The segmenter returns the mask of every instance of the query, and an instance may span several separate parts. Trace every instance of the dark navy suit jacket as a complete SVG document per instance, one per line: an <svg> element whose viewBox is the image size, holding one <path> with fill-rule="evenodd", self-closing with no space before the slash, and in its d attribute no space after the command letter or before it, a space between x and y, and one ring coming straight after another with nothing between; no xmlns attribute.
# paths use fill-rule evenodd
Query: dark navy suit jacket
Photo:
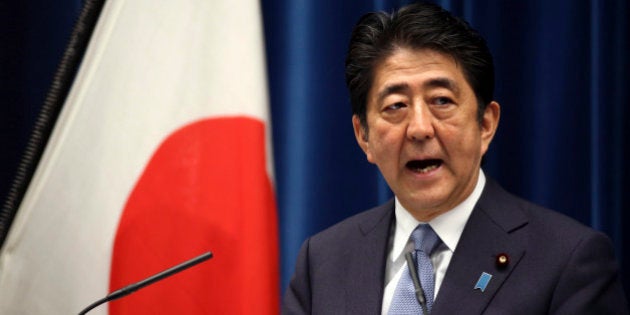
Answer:
<svg viewBox="0 0 630 315"><path fill-rule="evenodd" d="M498 184L488 179L484 190L465 227L430 314L628 314L628 306L618 275L618 267L614 257L612 245L608 237L561 214L535 205L505 192ZM282 307L282 314L380 314L384 287L384 276L389 235L395 219L393 200L385 204L347 219L305 241L298 256L295 273L285 294ZM484 291L474 288L483 272L493 275ZM497 264L497 255L504 253L510 258L505 267Z"/></svg>

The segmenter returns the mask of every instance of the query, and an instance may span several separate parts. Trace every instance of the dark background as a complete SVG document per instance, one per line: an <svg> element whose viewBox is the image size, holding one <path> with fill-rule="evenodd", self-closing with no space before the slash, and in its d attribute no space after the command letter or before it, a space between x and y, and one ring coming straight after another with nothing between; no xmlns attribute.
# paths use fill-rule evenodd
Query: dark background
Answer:
<svg viewBox="0 0 630 315"><path fill-rule="evenodd" d="M629 106L629 46L628 1L558 1L536 0L529 1L454 0L437 2L467 20L484 35L495 57L497 81L495 96L503 108L498 132L487 156L485 171L511 192L566 214L609 235L613 240L621 268L624 287L630 290L630 233L622 229L630 220L625 211L630 205L630 168L625 162L630 157ZM392 196L375 167L367 163L354 138L351 125L351 112L343 74L345 53L352 26L364 12L383 9L389 11L407 1L335 1L266 0L261 3L264 17L273 131L276 187L280 222L283 289L290 276L298 248L306 237L344 218L381 202ZM0 4L0 90L2 102L0 109L0 199L5 197L81 6L81 0L32 1L2 0Z"/></svg>

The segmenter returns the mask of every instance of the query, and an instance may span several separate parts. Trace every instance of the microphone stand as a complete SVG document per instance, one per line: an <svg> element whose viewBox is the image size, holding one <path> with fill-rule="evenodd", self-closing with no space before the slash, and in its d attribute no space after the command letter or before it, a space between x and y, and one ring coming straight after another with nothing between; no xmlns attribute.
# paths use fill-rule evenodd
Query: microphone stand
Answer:
<svg viewBox="0 0 630 315"><path fill-rule="evenodd" d="M105 297L91 304L79 313L79 315L85 315L87 312L104 303L110 301L117 299L132 293L144 287L191 267L209 259L213 257L213 255L210 251L161 272L139 282L127 286L111 293Z"/></svg>
<svg viewBox="0 0 630 315"><path fill-rule="evenodd" d="M408 266L411 278L414 285L416 298L422 309L423 314L429 314L428 312L424 290L422 288L420 280L417 273L416 267L416 263L413 257L411 252L407 252L405 256Z"/></svg>

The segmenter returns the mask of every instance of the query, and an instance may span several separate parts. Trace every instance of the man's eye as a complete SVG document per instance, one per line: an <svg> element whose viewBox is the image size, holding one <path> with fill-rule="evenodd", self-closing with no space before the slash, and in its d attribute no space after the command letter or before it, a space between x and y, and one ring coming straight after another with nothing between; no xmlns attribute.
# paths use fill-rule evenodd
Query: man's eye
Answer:
<svg viewBox="0 0 630 315"><path fill-rule="evenodd" d="M385 109L386 111L391 110L396 110L402 108L406 106L405 104L401 102L397 102L397 103L392 104L385 107Z"/></svg>
<svg viewBox="0 0 630 315"><path fill-rule="evenodd" d="M438 97L434 99L433 103L437 105L445 105L452 104L453 102L450 98L446 97Z"/></svg>

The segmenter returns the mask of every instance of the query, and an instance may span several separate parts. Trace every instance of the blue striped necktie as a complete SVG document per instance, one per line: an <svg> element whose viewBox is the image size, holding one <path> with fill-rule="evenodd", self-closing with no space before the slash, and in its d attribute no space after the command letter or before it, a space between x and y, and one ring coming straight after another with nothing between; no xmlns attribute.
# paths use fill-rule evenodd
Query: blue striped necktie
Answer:
<svg viewBox="0 0 630 315"><path fill-rule="evenodd" d="M425 295L427 309L430 311L433 303L435 282L434 277L434 270L430 258L431 253L437 248L440 243L440 239L432 228L427 224L421 224L412 232L411 237L415 246L415 250L413 254L419 279ZM408 269L404 271L397 285L388 314L392 315L415 314L422 314L422 309L416 297L413 282Z"/></svg>

